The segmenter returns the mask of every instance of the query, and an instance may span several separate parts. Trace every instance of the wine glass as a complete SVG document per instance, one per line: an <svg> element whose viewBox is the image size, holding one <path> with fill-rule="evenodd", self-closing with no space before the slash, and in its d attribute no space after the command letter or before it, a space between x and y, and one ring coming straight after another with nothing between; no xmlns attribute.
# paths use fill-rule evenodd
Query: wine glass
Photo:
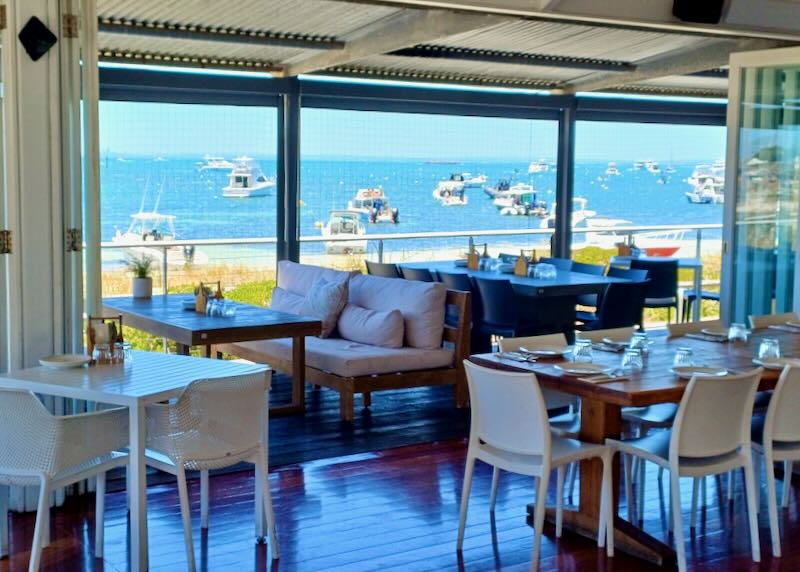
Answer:
<svg viewBox="0 0 800 572"><path fill-rule="evenodd" d="M763 338L758 349L758 358L761 360L768 360L780 358L781 356L779 341L775 338Z"/></svg>
<svg viewBox="0 0 800 572"><path fill-rule="evenodd" d="M585 339L577 339L573 349L573 361L579 363L592 363L593 359L592 350L592 344L591 340Z"/></svg>

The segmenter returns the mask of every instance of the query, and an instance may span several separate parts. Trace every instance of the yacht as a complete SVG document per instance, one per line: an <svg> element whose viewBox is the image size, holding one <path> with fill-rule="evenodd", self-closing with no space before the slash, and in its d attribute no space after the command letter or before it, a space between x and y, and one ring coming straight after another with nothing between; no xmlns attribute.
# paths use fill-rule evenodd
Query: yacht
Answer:
<svg viewBox="0 0 800 572"><path fill-rule="evenodd" d="M441 197L438 199L441 206L449 207L454 206L466 206L468 203L468 198L463 187L452 191L444 191Z"/></svg>
<svg viewBox="0 0 800 572"><path fill-rule="evenodd" d="M535 174L544 173L549 171L549 164L543 159L538 160L530 162L528 168L528 174Z"/></svg>
<svg viewBox="0 0 800 572"><path fill-rule="evenodd" d="M660 174L661 170L659 165L657 161L649 160L644 162L644 166L647 171L652 174Z"/></svg>
<svg viewBox="0 0 800 572"><path fill-rule="evenodd" d="M546 202L537 200L536 192L532 186L519 183L506 190L499 192L495 197L493 203L498 209L501 215L546 217L548 213L546 206Z"/></svg>
<svg viewBox="0 0 800 572"><path fill-rule="evenodd" d="M724 201L724 186L725 166L724 161L717 161L712 164L702 164L696 166L687 181L692 187L691 191L685 193L688 201L693 204L722 204Z"/></svg>
<svg viewBox="0 0 800 572"><path fill-rule="evenodd" d="M621 174L615 162L609 162L607 167L605 171L605 175L608 176L617 176L621 175Z"/></svg>
<svg viewBox="0 0 800 572"><path fill-rule="evenodd" d="M574 197L571 218L571 223L573 228L579 228L579 225L584 224L586 220L597 216L597 212L587 209L588 201L585 197ZM557 203L553 202L550 208L540 226L542 228L555 228L555 224Z"/></svg>
<svg viewBox="0 0 800 572"><path fill-rule="evenodd" d="M160 247L158 242L167 242L177 240L174 225L175 216L159 213L155 211L147 212L141 211L131 215L131 223L128 229L122 233L118 228L112 238L112 243L130 247L125 249L127 254L135 256L147 256L157 261L161 261L166 249L167 263L171 265L181 265L191 263L202 263L207 262L207 257L196 251L194 245Z"/></svg>
<svg viewBox="0 0 800 572"><path fill-rule="evenodd" d="M218 156L213 156L207 154L203 156L203 162L200 164L199 171L210 170L228 170L234 168L235 164L224 159L224 157Z"/></svg>
<svg viewBox="0 0 800 572"><path fill-rule="evenodd" d="M270 190L274 188L276 184L274 180L266 177L253 159L249 157L237 157L235 166L228 175L229 181L228 185L223 188L223 197L232 198L245 198L266 196Z"/></svg>
<svg viewBox="0 0 800 572"><path fill-rule="evenodd" d="M479 188L486 184L488 179L485 174L481 174L473 176L469 173L462 173L461 175L463 179L465 187Z"/></svg>
<svg viewBox="0 0 800 572"><path fill-rule="evenodd" d="M459 173L451 175L450 179L440 181L432 193L433 198L441 202L450 198L455 194L460 195L465 198L464 194L465 184L463 176Z"/></svg>
<svg viewBox="0 0 800 572"><path fill-rule="evenodd" d="M359 189L353 199L348 202L348 210L360 212L371 223L386 222L395 223L399 223L399 209L390 207L388 199L385 195L382 187L377 187Z"/></svg>
<svg viewBox="0 0 800 572"><path fill-rule="evenodd" d="M495 185L491 186L484 186L483 189L484 191L489 197L494 199L498 194L507 191L511 188L511 184L509 180L505 179L500 179Z"/></svg>
<svg viewBox="0 0 800 572"><path fill-rule="evenodd" d="M364 254L367 248L366 231L364 224L360 220L361 212L353 210L331 210L328 222L321 229L322 236L326 239L325 243L326 253L331 254ZM331 240L338 238L358 238L365 237L358 240Z"/></svg>

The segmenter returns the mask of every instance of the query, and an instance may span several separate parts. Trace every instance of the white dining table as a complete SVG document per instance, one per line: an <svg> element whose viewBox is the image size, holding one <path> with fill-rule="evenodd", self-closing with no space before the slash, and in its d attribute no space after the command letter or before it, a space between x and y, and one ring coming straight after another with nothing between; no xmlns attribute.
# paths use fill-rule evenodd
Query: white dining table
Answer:
<svg viewBox="0 0 800 572"><path fill-rule="evenodd" d="M70 369L51 369L40 366L14 371L0 375L0 388L27 390L40 394L91 401L129 408L130 479L127 492L130 496L131 570L145 571L148 567L148 548L145 457L146 423L145 406L177 397L193 380L262 372L269 370L264 366L230 361L205 359L151 352L134 351L131 358L123 364L86 366ZM257 525L264 520L257 515Z"/></svg>

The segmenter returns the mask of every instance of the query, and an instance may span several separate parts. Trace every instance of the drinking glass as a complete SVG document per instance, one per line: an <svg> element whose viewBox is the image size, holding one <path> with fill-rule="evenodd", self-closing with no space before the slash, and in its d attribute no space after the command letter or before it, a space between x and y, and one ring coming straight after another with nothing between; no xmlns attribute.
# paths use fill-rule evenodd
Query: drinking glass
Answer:
<svg viewBox="0 0 800 572"><path fill-rule="evenodd" d="M237 310L236 306L233 302L227 301L223 301L223 316L226 317L231 318L235 316Z"/></svg>
<svg viewBox="0 0 800 572"><path fill-rule="evenodd" d="M92 354L92 358L96 363L101 364L108 363L112 358L111 350L109 344L105 343L96 344Z"/></svg>
<svg viewBox="0 0 800 572"><path fill-rule="evenodd" d="M758 351L758 358L762 360L765 359L776 359L781 357L779 341L775 338L764 338L761 342Z"/></svg>
<svg viewBox="0 0 800 572"><path fill-rule="evenodd" d="M676 352L673 362L673 367L682 367L689 366L693 365L693 352L691 348L687 347L679 347Z"/></svg>
<svg viewBox="0 0 800 572"><path fill-rule="evenodd" d="M730 327L728 333L728 337L729 341L740 341L747 342L749 333L744 323L733 323Z"/></svg>
<svg viewBox="0 0 800 572"><path fill-rule="evenodd" d="M641 371L643 368L643 362L641 349L628 347L625 351L622 357L621 368L626 371Z"/></svg>
<svg viewBox="0 0 800 572"><path fill-rule="evenodd" d="M585 339L577 339L573 349L573 361L581 363L592 363L593 359L592 352L592 344L591 340Z"/></svg>
<svg viewBox="0 0 800 572"><path fill-rule="evenodd" d="M638 349L642 355L647 354L649 350L649 339L646 332L635 332L632 337L630 341L629 347L632 349Z"/></svg>

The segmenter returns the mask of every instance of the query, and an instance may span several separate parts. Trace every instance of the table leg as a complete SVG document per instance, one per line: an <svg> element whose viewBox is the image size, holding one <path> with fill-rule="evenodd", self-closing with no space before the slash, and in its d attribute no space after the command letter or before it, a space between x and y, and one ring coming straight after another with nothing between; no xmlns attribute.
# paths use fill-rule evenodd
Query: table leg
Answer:
<svg viewBox="0 0 800 572"><path fill-rule="evenodd" d="M292 355L292 400L289 405L277 406L270 409L272 416L289 414L302 413L305 411L305 336L298 336L293 338Z"/></svg>
<svg viewBox="0 0 800 572"><path fill-rule="evenodd" d="M129 407L130 453L129 457L131 481L128 485L128 493L131 497L130 508L130 529L131 537L130 548L131 570L147 571L148 567L148 541L146 491L145 438L145 432L146 422L144 405L140 403Z"/></svg>
<svg viewBox="0 0 800 572"><path fill-rule="evenodd" d="M696 297L692 311L692 321L699 321L701 318L701 311L702 299L701 295L702 289L702 277L703 273L702 266L694 268L694 288L696 295Z"/></svg>
<svg viewBox="0 0 800 572"><path fill-rule="evenodd" d="M176 351L178 355L190 356L190 352L191 346L185 344L179 343L176 342Z"/></svg>
<svg viewBox="0 0 800 572"><path fill-rule="evenodd" d="M580 462L580 505L578 510L564 510L562 527L596 540L600 508L602 473L602 463L598 458ZM675 553L669 546L654 538L617 515L615 519L615 548L660 566L671 565L675 562ZM621 407L588 398L583 398L581 404L581 417L580 440L592 443L604 443L606 438L619 438L621 430ZM613 483L615 515L618 509L620 476L619 463L615 461L612 473ZM548 519L555 523L555 510L548 510ZM532 505L527 509L532 515Z"/></svg>

